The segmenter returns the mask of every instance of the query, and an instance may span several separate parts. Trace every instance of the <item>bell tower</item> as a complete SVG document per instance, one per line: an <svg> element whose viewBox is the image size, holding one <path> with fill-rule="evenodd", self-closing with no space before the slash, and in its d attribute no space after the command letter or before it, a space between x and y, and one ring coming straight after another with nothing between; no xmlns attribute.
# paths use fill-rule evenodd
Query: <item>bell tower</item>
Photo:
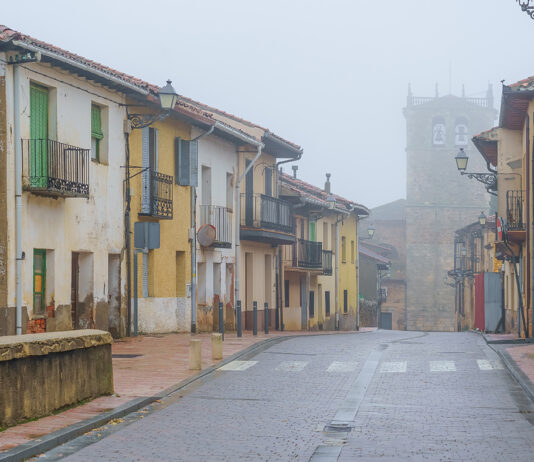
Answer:
<svg viewBox="0 0 534 462"><path fill-rule="evenodd" d="M491 86L484 97L472 97L448 95L439 96L437 85L435 95L430 97L418 97L413 95L409 86L406 106L404 110L407 133L406 158L407 192L405 213L406 235L407 329L415 330L455 331L455 314L454 290L443 282L448 270L453 267L453 251L454 231L476 220L482 209L487 213L489 205L489 196L482 184L459 174L454 158L459 149L463 147L470 159L469 171L485 172L487 167L471 142L473 136L492 127L496 117Z"/></svg>

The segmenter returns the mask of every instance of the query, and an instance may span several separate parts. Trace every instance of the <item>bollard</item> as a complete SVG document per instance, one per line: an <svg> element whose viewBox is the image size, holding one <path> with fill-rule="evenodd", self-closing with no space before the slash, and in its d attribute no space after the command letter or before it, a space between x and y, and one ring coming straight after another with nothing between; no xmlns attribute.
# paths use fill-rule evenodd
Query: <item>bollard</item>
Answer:
<svg viewBox="0 0 534 462"><path fill-rule="evenodd" d="M242 315L241 302L239 299L236 303L236 321L237 333L237 337L242 337Z"/></svg>
<svg viewBox="0 0 534 462"><path fill-rule="evenodd" d="M269 334L269 317L268 304L266 301L264 304L264 332L265 334Z"/></svg>
<svg viewBox="0 0 534 462"><path fill-rule="evenodd" d="M219 313L218 311L219 319L219 333L222 334L222 340L224 340L224 321L223 306L223 302L219 302Z"/></svg>
<svg viewBox="0 0 534 462"><path fill-rule="evenodd" d="M257 335L258 334L257 325L258 320L257 317L257 303L255 300L253 303L253 335Z"/></svg>
<svg viewBox="0 0 534 462"><path fill-rule="evenodd" d="M219 360L223 359L223 335L219 333L213 333L211 337L212 351L212 359L215 360Z"/></svg>
<svg viewBox="0 0 534 462"><path fill-rule="evenodd" d="M201 370L201 340L197 339L190 339L189 362L189 370Z"/></svg>

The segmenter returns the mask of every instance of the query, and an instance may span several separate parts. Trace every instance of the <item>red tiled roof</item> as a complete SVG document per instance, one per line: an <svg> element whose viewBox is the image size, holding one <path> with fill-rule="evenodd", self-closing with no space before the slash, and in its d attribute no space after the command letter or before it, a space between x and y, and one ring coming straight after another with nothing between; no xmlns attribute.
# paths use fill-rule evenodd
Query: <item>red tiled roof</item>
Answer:
<svg viewBox="0 0 534 462"><path fill-rule="evenodd" d="M28 45L36 47L44 51L50 52L60 58L64 58L89 68L130 85L132 85L142 90L156 95L160 87L128 74L120 72L114 69L86 58L9 28L0 24L0 44L6 44L13 41L21 41ZM300 146L281 137L271 132L265 128L234 115L184 96L180 94L176 109L181 112L195 113L203 119L213 119L213 113L222 115L248 126L257 128L264 131L267 134L296 149L302 150ZM246 133L236 127L231 127L250 137L251 133Z"/></svg>
<svg viewBox="0 0 534 462"><path fill-rule="evenodd" d="M534 76L531 76L526 78L512 84L506 86L512 89L517 91L526 90L530 90L534 89Z"/></svg>
<svg viewBox="0 0 534 462"><path fill-rule="evenodd" d="M299 196L317 201L318 204L328 208L329 203L327 201L328 193L322 189L318 187L297 178L294 178L290 175L281 172L280 178L285 187L297 193ZM360 210L364 215L369 215L370 211L364 206L337 195L333 194L339 209L341 209L340 205L344 207L347 211L355 208Z"/></svg>
<svg viewBox="0 0 534 462"><path fill-rule="evenodd" d="M392 262L385 257L375 252L361 244L359 244L359 252L375 260L390 266L391 263Z"/></svg>
<svg viewBox="0 0 534 462"><path fill-rule="evenodd" d="M488 130L482 132L472 138L472 140L475 146L482 155L486 161L490 163L496 167L498 159L497 138L497 133L498 127L495 127Z"/></svg>

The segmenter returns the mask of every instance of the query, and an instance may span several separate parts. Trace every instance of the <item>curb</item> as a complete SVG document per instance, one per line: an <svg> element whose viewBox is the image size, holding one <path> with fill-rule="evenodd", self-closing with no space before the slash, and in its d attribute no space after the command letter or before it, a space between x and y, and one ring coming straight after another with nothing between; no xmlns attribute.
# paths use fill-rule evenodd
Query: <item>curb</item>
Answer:
<svg viewBox="0 0 534 462"><path fill-rule="evenodd" d="M54 448L105 424L111 420L123 417L167 396L172 394L209 375L221 367L230 362L247 355L257 354L271 346L286 340L303 337L327 335L340 335L336 333L319 333L317 334L278 336L262 340L234 354L188 378L150 397L139 397L121 405L114 409L58 430L41 438L29 441L6 451L0 454L0 462L20 462ZM347 334L374 332L370 331L359 332L347 330Z"/></svg>
<svg viewBox="0 0 534 462"><path fill-rule="evenodd" d="M479 333L484 339L486 343L499 357L505 365L508 371L519 384L532 403L534 404L534 385L529 378L517 365L507 351L503 351L497 348L495 348L491 345L498 344L509 344L513 345L534 343L532 341L528 342L523 341L523 342L515 340L509 341L489 341L484 334L479 332ZM521 341L525 339L517 339Z"/></svg>

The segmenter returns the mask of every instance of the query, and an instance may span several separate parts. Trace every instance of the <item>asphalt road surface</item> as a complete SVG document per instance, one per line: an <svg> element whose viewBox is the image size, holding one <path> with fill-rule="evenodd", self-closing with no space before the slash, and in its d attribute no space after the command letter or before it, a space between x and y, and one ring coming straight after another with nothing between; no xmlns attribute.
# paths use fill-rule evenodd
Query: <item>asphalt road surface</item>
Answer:
<svg viewBox="0 0 534 462"><path fill-rule="evenodd" d="M201 381L149 407L94 431L40 456L35 460L100 461L306 461L318 462L345 461L534 461L534 407L494 353L479 335L471 333L434 333L378 331L358 334L342 334L300 337L282 341L257 354L247 356L228 364Z"/></svg>

